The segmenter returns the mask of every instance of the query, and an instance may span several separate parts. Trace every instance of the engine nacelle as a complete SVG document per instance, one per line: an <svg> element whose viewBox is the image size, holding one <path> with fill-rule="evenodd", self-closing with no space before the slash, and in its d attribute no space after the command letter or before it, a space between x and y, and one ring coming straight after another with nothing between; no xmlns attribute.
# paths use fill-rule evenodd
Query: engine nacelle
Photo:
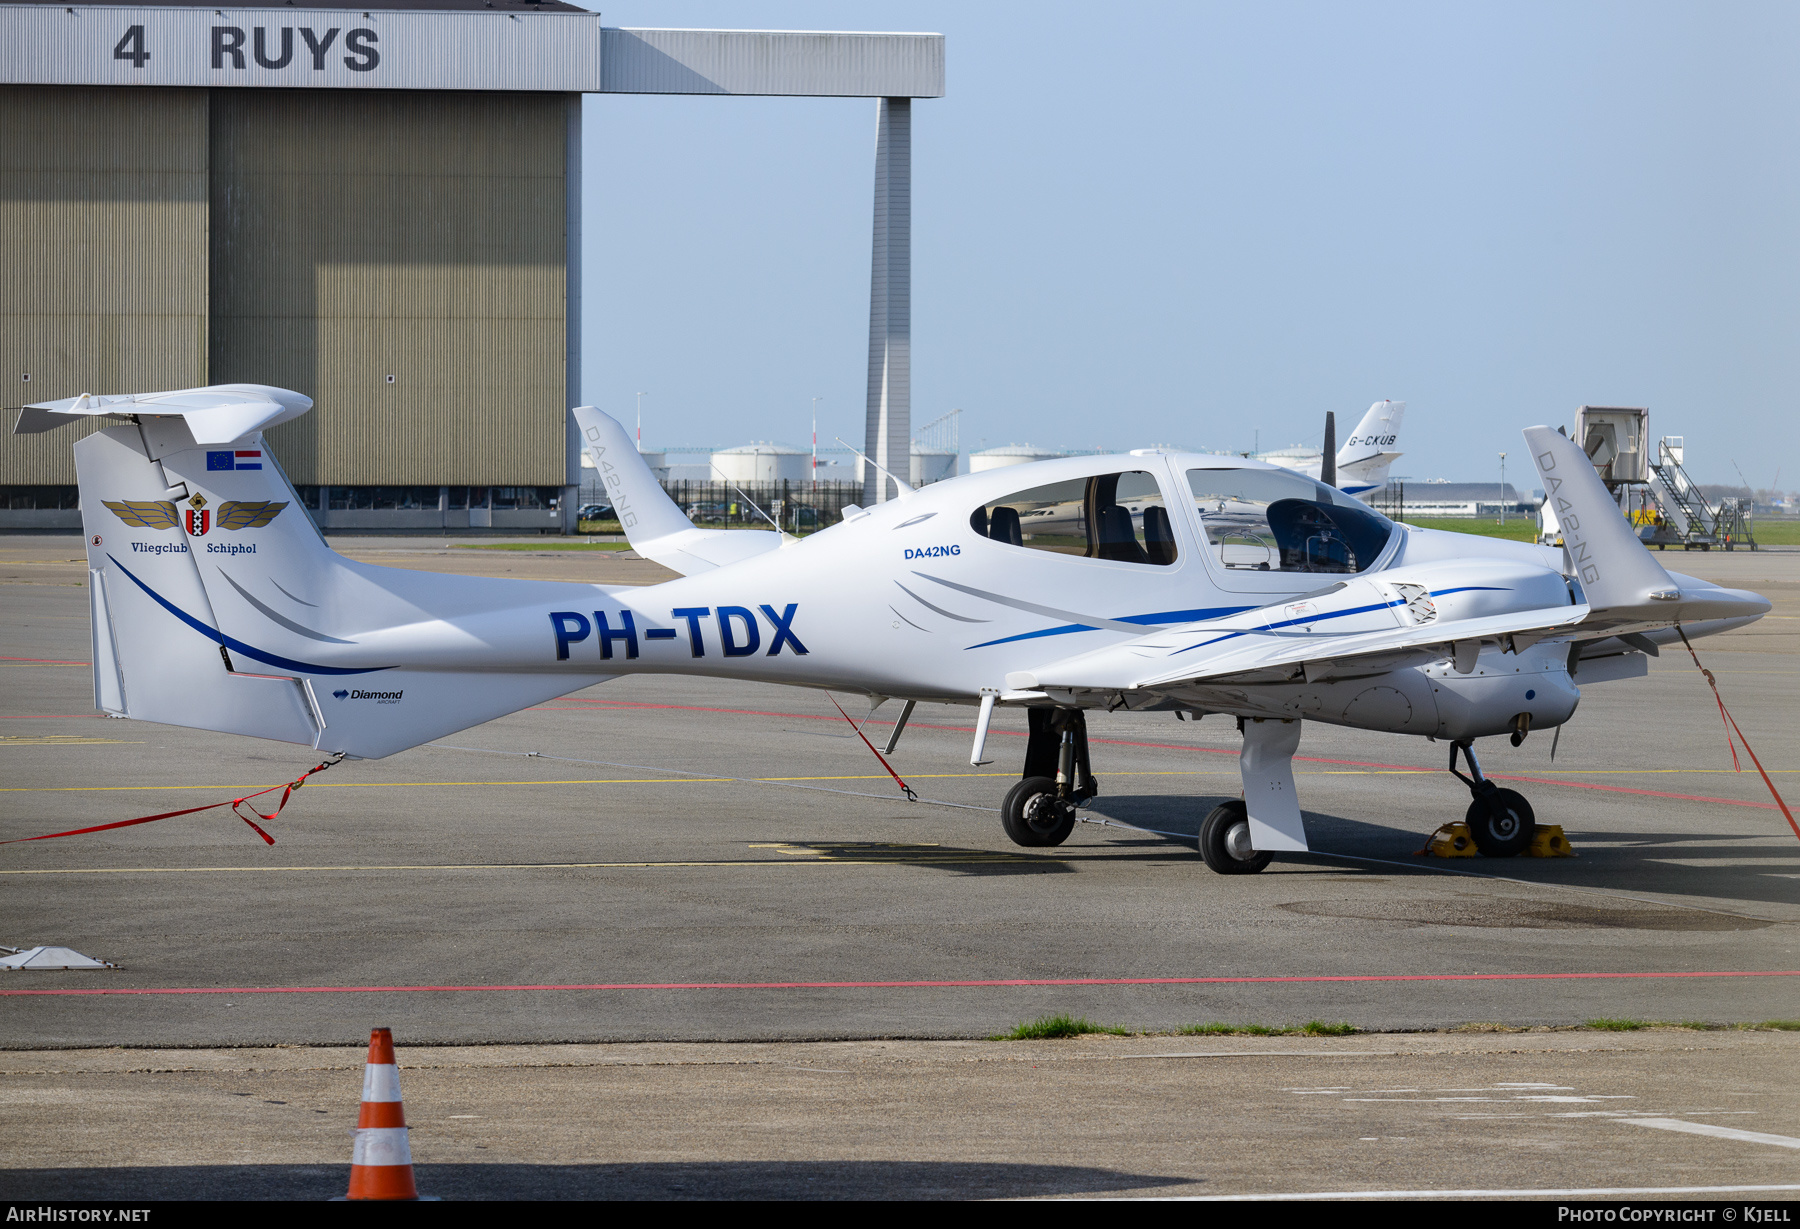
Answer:
<svg viewBox="0 0 1800 1229"><path fill-rule="evenodd" d="M1464 739L1510 733L1519 714L1529 714L1531 728L1552 727L1569 720L1580 701L1580 692L1566 670L1567 648L1562 644L1535 646L1517 654L1487 648L1479 655L1473 672L1459 675L1448 660L1416 669L1432 689L1438 721L1437 738Z"/></svg>

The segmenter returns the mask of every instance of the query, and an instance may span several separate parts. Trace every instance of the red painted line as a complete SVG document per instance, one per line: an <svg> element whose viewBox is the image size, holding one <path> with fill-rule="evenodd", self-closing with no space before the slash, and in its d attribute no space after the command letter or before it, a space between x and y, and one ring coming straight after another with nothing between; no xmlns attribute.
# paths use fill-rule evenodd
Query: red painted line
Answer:
<svg viewBox="0 0 1800 1229"><path fill-rule="evenodd" d="M0 719L17 719L44 720L90 718L99 715L95 713L84 713L82 714L17 715L6 715Z"/></svg>
<svg viewBox="0 0 1800 1229"><path fill-rule="evenodd" d="M1 996L200 995L541 991L627 991L964 988L1166 985L1219 985L1560 980L1634 980L1758 977L1800 977L1800 970L1786 971L1707 971L1620 973L1600 972L1344 975L1241 977L1071 978L874 981L703 982L651 983L317 986L0 990Z"/></svg>
<svg viewBox="0 0 1800 1229"><path fill-rule="evenodd" d="M0 661L10 661L31 662L44 664L91 665L90 662L67 661L58 659L41 659L22 657L0 656Z"/></svg>
<svg viewBox="0 0 1800 1229"><path fill-rule="evenodd" d="M1490 779L1668 799L1700 802L1776 811L1776 804L1669 792L1653 791L1603 784L1488 773ZM659 709L828 721L830 717L806 714L618 701L578 700L579 704L605 708L632 709ZM1332 765L1431 775L1440 770L1424 767L1317 757L1294 756L1296 762ZM1240 753L1229 749L1101 738L1091 738L1089 742L1107 745L1236 756ZM912 728L965 733L972 733L974 728L920 723L913 723ZM992 729L989 736L1028 737L1024 732Z"/></svg>

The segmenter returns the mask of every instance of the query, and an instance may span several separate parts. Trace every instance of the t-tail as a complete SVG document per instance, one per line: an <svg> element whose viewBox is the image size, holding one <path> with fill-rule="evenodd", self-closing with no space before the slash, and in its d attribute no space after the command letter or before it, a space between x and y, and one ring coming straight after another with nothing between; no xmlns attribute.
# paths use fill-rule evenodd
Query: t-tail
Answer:
<svg viewBox="0 0 1800 1229"><path fill-rule="evenodd" d="M1355 430L1337 452L1335 486L1349 494L1361 494L1386 486L1390 465L1403 454L1395 449L1405 410L1405 402L1385 400L1372 405Z"/></svg>
<svg viewBox="0 0 1800 1229"><path fill-rule="evenodd" d="M74 399L31 406L20 426L42 431L86 413L124 418L74 444L89 571L95 703L117 716L284 741L361 757L384 756L604 680L599 653L579 661L558 654L551 611L593 612L619 602L602 586L453 576L372 566L343 558L328 547L263 441L262 427L307 411L310 400L284 390L242 385L127 397Z"/></svg>

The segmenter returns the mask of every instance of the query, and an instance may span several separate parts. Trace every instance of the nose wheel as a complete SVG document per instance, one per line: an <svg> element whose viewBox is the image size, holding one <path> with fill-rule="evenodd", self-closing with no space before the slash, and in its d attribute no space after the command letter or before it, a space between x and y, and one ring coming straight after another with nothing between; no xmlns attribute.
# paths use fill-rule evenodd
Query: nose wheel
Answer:
<svg viewBox="0 0 1800 1229"><path fill-rule="evenodd" d="M1460 741L1451 743L1449 770L1470 788L1472 799L1465 816L1467 827L1479 853L1487 857L1512 857L1524 852L1530 845L1536 825L1534 812L1526 799L1516 791L1497 787L1483 775L1470 742ZM1459 748L1468 766L1468 775L1458 771L1457 762Z"/></svg>
<svg viewBox="0 0 1800 1229"><path fill-rule="evenodd" d="M1077 819L1074 801L1058 796L1057 782L1046 777L1028 777L1014 786L1005 798L1002 809L1003 826L1009 837L1019 846L1036 847L1060 845L1070 834Z"/></svg>
<svg viewBox="0 0 1800 1229"><path fill-rule="evenodd" d="M1026 847L1059 846L1073 831L1077 807L1099 793L1088 759L1085 716L1079 709L1032 708L1028 710L1029 735L1022 780L1009 791L1002 806L1003 827L1013 842Z"/></svg>

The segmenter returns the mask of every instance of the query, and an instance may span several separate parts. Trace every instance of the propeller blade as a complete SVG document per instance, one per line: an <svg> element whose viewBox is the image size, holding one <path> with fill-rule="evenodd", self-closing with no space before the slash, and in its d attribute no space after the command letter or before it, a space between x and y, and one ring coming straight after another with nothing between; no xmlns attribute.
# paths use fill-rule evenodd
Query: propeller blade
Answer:
<svg viewBox="0 0 1800 1229"><path fill-rule="evenodd" d="M1329 486L1336 486L1336 465L1337 449L1334 412L1327 411L1322 452L1320 481Z"/></svg>

